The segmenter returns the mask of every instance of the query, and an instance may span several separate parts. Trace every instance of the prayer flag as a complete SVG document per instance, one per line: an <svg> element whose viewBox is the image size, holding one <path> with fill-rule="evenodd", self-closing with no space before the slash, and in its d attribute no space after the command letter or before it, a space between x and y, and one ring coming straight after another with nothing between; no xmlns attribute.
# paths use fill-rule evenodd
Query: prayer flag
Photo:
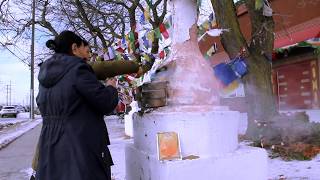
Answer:
<svg viewBox="0 0 320 180"><path fill-rule="evenodd" d="M145 16L146 15L142 14L141 13L140 20L139 19L140 23L144 25L145 24L146 24L145 20Z"/></svg>
<svg viewBox="0 0 320 180"><path fill-rule="evenodd" d="M146 7L144 13L144 17L145 21L149 21L150 19L150 11L149 7Z"/></svg>
<svg viewBox="0 0 320 180"><path fill-rule="evenodd" d="M125 43L128 48L129 48L130 44L129 35L128 34L126 35L125 36L126 43Z"/></svg>
<svg viewBox="0 0 320 180"><path fill-rule="evenodd" d="M124 49L121 47L120 47L115 50L121 53L124 53Z"/></svg>
<svg viewBox="0 0 320 180"><path fill-rule="evenodd" d="M134 42L135 40L134 33L135 32L131 31L130 30L129 37L130 42Z"/></svg>
<svg viewBox="0 0 320 180"><path fill-rule="evenodd" d="M209 30L210 28L210 24L208 20L206 20L203 24L203 26L205 30Z"/></svg>
<svg viewBox="0 0 320 180"><path fill-rule="evenodd" d="M115 52L112 46L110 47L108 47L108 51L109 57L110 59L114 59L116 57Z"/></svg>
<svg viewBox="0 0 320 180"><path fill-rule="evenodd" d="M109 54L108 53L104 53L103 56L103 60L108 61L106 60L110 60Z"/></svg>
<svg viewBox="0 0 320 180"><path fill-rule="evenodd" d="M148 32L147 37L151 43L152 42L154 41L154 31L153 30L149 32Z"/></svg>
<svg viewBox="0 0 320 180"><path fill-rule="evenodd" d="M167 39L169 38L169 34L166 29L165 25L162 23L161 22L159 29L162 34L166 40Z"/></svg>
<svg viewBox="0 0 320 180"><path fill-rule="evenodd" d="M207 53L204 55L204 57L207 61L210 57Z"/></svg>
<svg viewBox="0 0 320 180"><path fill-rule="evenodd" d="M169 48L167 47L165 48L164 49L165 53L168 55L170 52Z"/></svg>
<svg viewBox="0 0 320 180"><path fill-rule="evenodd" d="M161 29L157 28L155 30L155 35L157 39L162 39L160 30Z"/></svg>
<svg viewBox="0 0 320 180"><path fill-rule="evenodd" d="M143 36L142 38L144 46L148 49L149 47L149 41L148 41L146 36Z"/></svg>
<svg viewBox="0 0 320 180"><path fill-rule="evenodd" d="M147 4L149 7L152 6L152 0L146 0Z"/></svg>
<svg viewBox="0 0 320 180"><path fill-rule="evenodd" d="M166 29L169 29L172 25L172 15L170 15L167 19L165 23Z"/></svg>
<svg viewBox="0 0 320 180"><path fill-rule="evenodd" d="M160 60L161 59L164 59L165 56L165 52L163 51L161 51L159 55Z"/></svg>
<svg viewBox="0 0 320 180"><path fill-rule="evenodd" d="M171 27L170 22L166 21L168 22L165 22L165 26L167 30L168 29Z"/></svg>
<svg viewBox="0 0 320 180"><path fill-rule="evenodd" d="M143 54L143 58L144 56L145 61L149 62L151 59L150 58L147 54Z"/></svg>
<svg viewBox="0 0 320 180"><path fill-rule="evenodd" d="M129 60L129 58L126 54L122 54L122 55L124 59L125 60Z"/></svg>
<svg viewBox="0 0 320 180"><path fill-rule="evenodd" d="M216 28L217 26L217 24L215 20L214 20L212 21L211 22L211 28Z"/></svg>
<svg viewBox="0 0 320 180"><path fill-rule="evenodd" d="M208 51L207 50L207 55L210 56L211 56L215 53L215 49L214 44L213 47L212 45Z"/></svg>
<svg viewBox="0 0 320 180"><path fill-rule="evenodd" d="M232 92L238 88L239 86L239 82L236 80L233 81L233 82L223 88L223 92L226 94L228 94Z"/></svg>
<svg viewBox="0 0 320 180"><path fill-rule="evenodd" d="M212 12L209 16L209 21L212 22L214 18L214 14Z"/></svg>
<svg viewBox="0 0 320 180"><path fill-rule="evenodd" d="M121 54L117 54L116 56L116 60L121 60L122 58Z"/></svg>

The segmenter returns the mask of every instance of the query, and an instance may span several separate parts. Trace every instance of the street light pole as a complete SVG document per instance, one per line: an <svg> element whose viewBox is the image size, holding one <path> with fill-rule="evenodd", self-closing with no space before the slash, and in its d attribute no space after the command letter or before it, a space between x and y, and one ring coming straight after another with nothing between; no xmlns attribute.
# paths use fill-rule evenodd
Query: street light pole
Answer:
<svg viewBox="0 0 320 180"><path fill-rule="evenodd" d="M31 62L30 64L31 72L30 91L30 119L34 119L34 54L35 32L35 0L33 0L32 3L32 29L31 46Z"/></svg>

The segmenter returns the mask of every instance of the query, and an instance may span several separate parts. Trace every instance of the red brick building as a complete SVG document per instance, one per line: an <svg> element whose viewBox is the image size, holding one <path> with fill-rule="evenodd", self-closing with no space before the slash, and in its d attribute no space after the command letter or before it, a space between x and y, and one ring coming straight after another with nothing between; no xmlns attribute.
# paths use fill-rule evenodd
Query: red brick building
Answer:
<svg viewBox="0 0 320 180"><path fill-rule="evenodd" d="M273 88L278 104L279 110L308 110L315 109L320 111L320 75L319 71L320 67L320 58L319 54L315 54L314 48L306 47L285 48L287 47L306 40L320 36L320 1L308 0L271 0L271 6L274 12L275 30L275 40L274 44L275 50L278 48L283 48L283 52L278 54L273 59L273 72L272 76L273 80ZM220 42L220 38L207 36L199 42L200 48L204 54L211 46L216 42L218 50L210 59L212 66L229 59ZM238 15L242 33L249 40L251 32L251 26L248 14L244 5L240 5L238 9ZM245 112L243 93L239 92L240 96L236 94L231 98L221 98L223 104L228 105L232 109Z"/></svg>

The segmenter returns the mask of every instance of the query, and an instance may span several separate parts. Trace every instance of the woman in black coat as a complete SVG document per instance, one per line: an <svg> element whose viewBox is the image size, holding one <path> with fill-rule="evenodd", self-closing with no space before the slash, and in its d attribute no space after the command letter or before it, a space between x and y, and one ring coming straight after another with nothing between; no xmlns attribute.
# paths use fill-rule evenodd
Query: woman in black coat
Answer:
<svg viewBox="0 0 320 180"><path fill-rule="evenodd" d="M109 143L108 132L102 115L110 113L116 106L118 102L118 95L114 81L108 82L106 87L98 81L90 66L82 58L86 52L83 43L83 39L71 31L64 31L54 39L47 42L47 47L55 51L55 54L43 63L40 68L39 77L39 93L36 100L43 119L43 125L40 136L39 145L39 160L36 172L36 180L111 180L111 174L110 167L113 163L108 147Z"/></svg>

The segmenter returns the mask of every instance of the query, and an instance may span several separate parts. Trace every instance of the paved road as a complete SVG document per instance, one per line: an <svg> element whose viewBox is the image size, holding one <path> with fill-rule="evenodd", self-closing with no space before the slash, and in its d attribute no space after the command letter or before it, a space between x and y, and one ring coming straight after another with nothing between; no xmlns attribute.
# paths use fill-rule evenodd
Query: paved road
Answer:
<svg viewBox="0 0 320 180"><path fill-rule="evenodd" d="M33 129L26 133L10 144L5 148L1 150L0 151L0 180L26 180L29 178L27 172L25 171L31 170L28 168L31 168L31 163L35 148L37 140L39 136L41 128L41 125L38 125L37 127Z"/></svg>

